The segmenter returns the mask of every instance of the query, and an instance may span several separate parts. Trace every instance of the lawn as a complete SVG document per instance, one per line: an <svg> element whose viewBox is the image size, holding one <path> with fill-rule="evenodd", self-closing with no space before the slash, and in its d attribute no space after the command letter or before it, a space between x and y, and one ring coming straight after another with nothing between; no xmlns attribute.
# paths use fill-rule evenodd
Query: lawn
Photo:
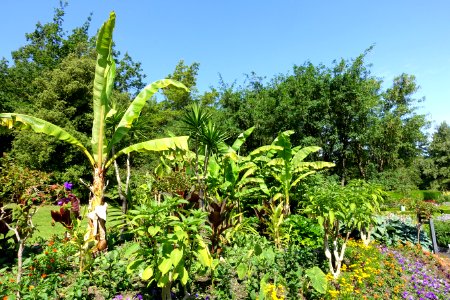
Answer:
<svg viewBox="0 0 450 300"><path fill-rule="evenodd" d="M39 207L36 213L33 217L33 223L36 227L37 232L33 236L30 240L31 242L41 238L46 240L55 235L63 236L66 229L59 223L52 224L51 211L59 211L60 206L54 205L45 205L40 207ZM108 215L109 219L106 224L107 228L111 228L120 223L119 217L121 214L121 208L117 206L110 205L108 208ZM81 215L84 216L87 211L87 205L82 205L80 209ZM82 226L87 228L87 218L83 216L82 221ZM10 204L8 207L12 207Z"/></svg>

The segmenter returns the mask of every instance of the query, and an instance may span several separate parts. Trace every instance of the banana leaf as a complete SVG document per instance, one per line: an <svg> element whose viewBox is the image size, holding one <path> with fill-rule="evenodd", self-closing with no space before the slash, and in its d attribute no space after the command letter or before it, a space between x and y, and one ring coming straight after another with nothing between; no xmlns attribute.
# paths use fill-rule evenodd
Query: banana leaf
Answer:
<svg viewBox="0 0 450 300"><path fill-rule="evenodd" d="M0 125L5 126L9 128L13 128L13 127L24 130L30 129L37 133L42 133L47 135L52 136L60 140L76 146L82 150L89 160L93 167L95 163L93 158L84 145L77 139L67 132L67 131L60 127L44 120L31 116L27 115L12 113L0 113Z"/></svg>

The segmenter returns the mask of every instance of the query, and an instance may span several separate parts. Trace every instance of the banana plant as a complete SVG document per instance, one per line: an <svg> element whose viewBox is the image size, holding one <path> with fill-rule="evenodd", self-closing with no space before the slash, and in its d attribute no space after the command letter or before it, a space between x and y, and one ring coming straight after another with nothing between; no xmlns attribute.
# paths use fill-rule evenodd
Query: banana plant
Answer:
<svg viewBox="0 0 450 300"><path fill-rule="evenodd" d="M239 151L242 145L254 130L253 126L240 134L231 146L222 143L220 150L221 155L219 159L211 159L209 166L209 170L207 178L208 188L212 193L219 193L223 198L227 198L234 203L237 202L238 213L242 213L242 208L241 199L247 196L261 191L261 184L264 188L264 179L254 176L258 168L256 164L247 157L239 156Z"/></svg>
<svg viewBox="0 0 450 300"><path fill-rule="evenodd" d="M273 202L280 199L284 202L284 214L290 214L290 191L305 177L314 173L318 170L335 166L334 163L322 161L306 162L303 160L310 154L318 151L322 148L315 146L311 146L303 148L299 146L293 148L289 137L295 131L286 131L279 134L272 144L263 146L256 149L249 154L251 160L260 167L262 173L269 177L273 177L279 185L274 187L271 194Z"/></svg>
<svg viewBox="0 0 450 300"><path fill-rule="evenodd" d="M96 62L93 95L93 120L91 146L92 152L89 152L87 147L72 135L62 128L43 120L32 116L14 113L0 113L0 124L12 128L27 129L54 137L77 147L85 154L93 169L93 181L90 187L91 193L91 198L89 202L89 228L85 240L97 240L97 250L103 250L106 246L106 229L105 225L107 204L104 202L105 176L108 169L120 155L125 155L134 151L164 151L176 149L188 150L188 137L184 136L158 139L138 143L124 148L114 153L113 149L129 131L140 115L142 109L147 101L160 89L171 85L189 91L183 84L169 79L159 80L148 85L139 93L126 110L109 140L106 135L106 120L116 112L112 108L111 96L113 88L116 69L112 51L114 26L116 17L114 12L111 12L109 19L104 23L99 31L96 44L97 58Z"/></svg>

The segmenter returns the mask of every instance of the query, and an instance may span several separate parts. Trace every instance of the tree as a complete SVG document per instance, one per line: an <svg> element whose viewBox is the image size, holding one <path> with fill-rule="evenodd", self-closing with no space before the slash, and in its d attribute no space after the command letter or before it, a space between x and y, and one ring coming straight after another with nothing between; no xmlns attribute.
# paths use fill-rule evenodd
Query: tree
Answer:
<svg viewBox="0 0 450 300"><path fill-rule="evenodd" d="M367 129L370 124L372 116L372 112L378 104L379 98L378 91L380 87L380 82L371 76L370 72L364 62L364 58L371 49L371 47L350 63L342 60L334 66L329 85L330 89L329 118L331 127L334 129L336 136L334 147L332 150L335 154L331 154L332 160L336 162L336 170L341 179L341 184L344 185L350 176L350 170L352 166L357 166L361 177L365 177L363 156L367 135Z"/></svg>
<svg viewBox="0 0 450 300"><path fill-rule="evenodd" d="M433 132L432 141L428 149L428 156L424 165L429 167L424 168L424 174L431 183L432 187L438 188L444 190L450 190L450 127L444 120L438 127L434 134Z"/></svg>
<svg viewBox="0 0 450 300"><path fill-rule="evenodd" d="M95 60L90 57L78 57L74 55L68 55L55 69L44 72L41 77L35 79L32 83L36 89L32 107L28 106L21 109L20 113L32 114L36 117L43 119L65 129L85 144L89 142L89 138L92 121L92 83L94 79L94 75L92 71L95 67ZM63 175L65 180L73 180L79 177L84 177L89 174L89 167L85 162L83 155L75 149L67 148L64 142L52 137L45 137L29 131L20 131L15 134L11 154L18 164L35 169L54 172L58 179Z"/></svg>
<svg viewBox="0 0 450 300"><path fill-rule="evenodd" d="M118 156L135 151L163 151L177 148L187 150L187 136L152 140L131 145L112 154L112 148L119 143L128 132L139 115L147 100L159 89L171 85L186 89L181 83L168 79L157 81L146 86L131 103L109 140L106 135L106 119L115 113L111 108L111 97L114 84L115 70L115 64L112 54L112 37L115 24L115 13L111 12L109 19L103 25L98 34L96 46L97 57L95 71L93 95L93 120L91 142L93 152L89 152L82 142L62 128L44 120L27 115L14 113L4 113L0 114L1 125L23 129L30 129L34 131L55 137L60 140L76 146L86 155L92 167L93 173L93 181L90 187L92 195L89 207L89 228L86 238L88 240L97 240L96 250L102 250L106 248L106 229L105 225L107 205L104 201L105 181L106 172Z"/></svg>
<svg viewBox="0 0 450 300"><path fill-rule="evenodd" d="M402 74L394 79L393 85L382 94L382 101L377 118L372 126L369 137L370 155L375 162L378 172L382 172L387 168L410 167L414 160L423 153L424 147L426 143L426 136L422 131L428 124L424 115L420 115L416 114L414 104L416 101L413 96L419 88L413 75Z"/></svg>
<svg viewBox="0 0 450 300"><path fill-rule="evenodd" d="M169 87L164 89L163 92L166 99L168 109L177 110L181 110L187 107L193 100L193 96L192 94L195 90L197 80L197 76L199 67L199 63L195 62L189 66L185 64L183 60L180 60L176 66L174 72L166 77L166 78L175 80L184 84L187 88L191 90L191 93L186 93L183 91Z"/></svg>

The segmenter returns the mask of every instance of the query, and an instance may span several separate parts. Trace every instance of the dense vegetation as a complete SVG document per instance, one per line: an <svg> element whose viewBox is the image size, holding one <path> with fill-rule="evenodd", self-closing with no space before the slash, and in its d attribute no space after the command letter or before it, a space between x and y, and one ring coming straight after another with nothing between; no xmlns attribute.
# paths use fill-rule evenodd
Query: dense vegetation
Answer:
<svg viewBox="0 0 450 300"><path fill-rule="evenodd" d="M386 91L364 60L370 49L354 59L341 59L329 66L306 63L294 66L292 71L266 81L254 74L249 75L243 87L220 82L217 87L201 94L195 89L199 63L187 65L181 60L167 78L146 86L140 64L114 50L112 37L115 15L111 14L95 38L87 36L90 20L68 33L63 29L64 9L57 8L52 23L36 24L36 30L26 36L28 44L12 53L13 61L0 61L0 207L1 251L6 254L0 263L0 294L5 299L178 299L379 299L421 298L444 299L450 288L448 264L427 252L432 244L427 233L426 220L443 212L447 206L438 207L422 200L444 203L448 197L450 162L450 127L442 122L430 139L425 132L430 121L416 112L414 95L418 88L414 75L400 74ZM57 210L47 217L65 227L66 237L37 234L40 224L32 222L43 205L55 205ZM448 240L448 220L444 214L436 223L439 245L444 248ZM121 208L106 217L107 203ZM399 213L400 205L406 206L406 212ZM434 283L427 286L424 279Z"/></svg>

